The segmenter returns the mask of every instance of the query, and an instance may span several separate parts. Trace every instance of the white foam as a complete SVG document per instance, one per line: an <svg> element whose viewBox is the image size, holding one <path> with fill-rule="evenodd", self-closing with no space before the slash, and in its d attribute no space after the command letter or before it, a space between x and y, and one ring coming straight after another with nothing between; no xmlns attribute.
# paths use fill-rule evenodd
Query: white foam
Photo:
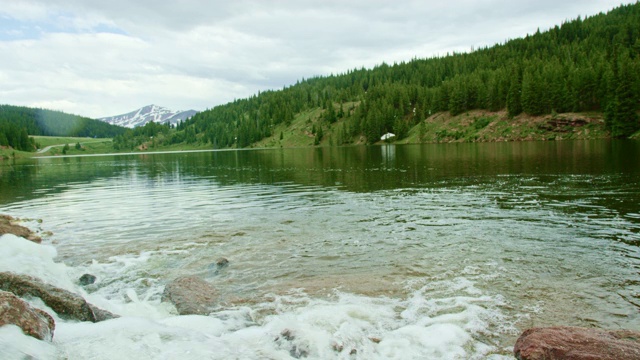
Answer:
<svg viewBox="0 0 640 360"><path fill-rule="evenodd" d="M495 354L501 350L477 340L474 336L479 331L487 330L495 311L491 309L497 303L490 297L455 297L437 300L425 298L424 289L420 289L404 300L381 297L371 297L340 293L325 299L311 298L300 292L284 296L273 296L272 300L254 306L221 310L208 316L170 316L160 319L127 316L95 324L59 321L54 338L54 344L62 358L73 359L151 358L168 359L176 358L193 359L201 358L216 359L239 358L248 359L305 357L311 359L342 358L369 359L480 359L490 355L492 359L507 359L511 357Z"/></svg>
<svg viewBox="0 0 640 360"><path fill-rule="evenodd" d="M71 291L78 292L78 288L70 279L68 274L69 269L65 264L54 262L57 252L54 246L39 244L11 234L0 235L0 271L12 272L36 277L49 284Z"/></svg>
<svg viewBox="0 0 640 360"><path fill-rule="evenodd" d="M4 360L24 359L28 358L39 359L53 359L57 358L57 348L53 345L47 342L36 339L30 336L25 335L20 328L14 325L5 325L0 328L0 358Z"/></svg>
<svg viewBox="0 0 640 360"><path fill-rule="evenodd" d="M54 344L62 358L75 359L92 358L96 359L171 358L207 358L214 359L237 358L255 359L268 358L289 358L293 355L317 359L348 357L366 359L407 359L434 358L457 359L480 358L497 349L473 339L473 332L465 328L474 310L463 311L456 316L447 314L426 322L424 318L404 318L399 314L406 304L398 300L342 294L338 300L307 299L305 304L292 305L273 314L261 316L260 313L278 305L273 302L260 304L253 308L230 309L207 316L174 316L157 320L130 316L94 324L59 321L54 338ZM54 351L44 346L43 351Z"/></svg>
<svg viewBox="0 0 640 360"><path fill-rule="evenodd" d="M4 358L21 357L23 353L37 358L94 359L176 358L191 359L221 359L236 358L249 359L305 357L311 359L342 358L369 359L483 359L509 359L497 345L479 341L492 331L505 331L501 324L506 322L500 310L503 301L501 297L484 295L471 280L463 276L444 280L433 280L415 290L410 290L406 298L371 297L338 292L326 298L310 297L300 290L284 295L272 295L261 303L246 307L222 309L207 316L176 316L174 306L159 301L164 284L147 273L150 268L164 265L161 251L114 257L107 263L93 262L85 266L69 267L53 261L57 253L52 246L34 244L21 238L5 235L0 241L0 270L29 274L66 289L82 293L71 279L86 271L98 276L98 282L90 294L83 293L89 302L123 316L117 319L96 323L66 321L53 314L57 324L52 345L25 336L15 327L0 328L0 344L11 343ZM51 312L45 305L33 298L32 303Z"/></svg>

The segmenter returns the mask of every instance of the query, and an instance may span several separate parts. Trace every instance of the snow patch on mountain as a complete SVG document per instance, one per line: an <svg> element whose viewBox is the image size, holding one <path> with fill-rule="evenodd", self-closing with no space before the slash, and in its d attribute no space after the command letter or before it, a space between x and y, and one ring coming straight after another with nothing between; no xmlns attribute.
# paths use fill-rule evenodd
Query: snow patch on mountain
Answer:
<svg viewBox="0 0 640 360"><path fill-rule="evenodd" d="M99 120L115 125L131 128L142 126L151 121L158 123L169 123L174 125L191 117L198 112L194 110L180 111L175 111L156 105L149 105L128 113L114 116L99 118Z"/></svg>

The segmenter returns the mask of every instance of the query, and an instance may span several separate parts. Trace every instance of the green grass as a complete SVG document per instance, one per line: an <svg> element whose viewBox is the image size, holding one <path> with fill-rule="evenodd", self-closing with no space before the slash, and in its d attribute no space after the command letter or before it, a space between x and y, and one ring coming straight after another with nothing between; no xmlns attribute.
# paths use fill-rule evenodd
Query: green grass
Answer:
<svg viewBox="0 0 640 360"><path fill-rule="evenodd" d="M41 148L48 146L62 144L60 145L69 144L70 146L78 142L83 143L88 142L99 141L103 141L106 139L97 139L82 137L61 137L39 136L30 136L35 139L36 143L40 144Z"/></svg>
<svg viewBox="0 0 640 360"><path fill-rule="evenodd" d="M314 145L314 137L311 133L314 125L318 126L322 124L325 137L330 132L325 122L319 120L322 114L322 109L317 108L313 110L300 113L296 115L289 126L283 124L279 124L273 129L272 136L264 139L252 145L251 147L305 147ZM282 140L279 138L282 132Z"/></svg>
<svg viewBox="0 0 640 360"><path fill-rule="evenodd" d="M17 159L31 157L33 153L21 151L17 151L12 149L8 149L0 148L0 164L4 161L5 161L13 159Z"/></svg>
<svg viewBox="0 0 640 360"><path fill-rule="evenodd" d="M113 152L112 140L103 138L97 139L91 138L69 137L58 137L34 136L36 143L39 144L40 149L44 149L49 146L51 146L50 150L40 153L28 153L34 156L40 156L63 155L63 150L65 145L69 145L69 149L66 151L66 155L72 155L89 154ZM80 144L80 149L76 149L76 144Z"/></svg>
<svg viewBox="0 0 640 360"><path fill-rule="evenodd" d="M101 141L80 142L80 149L75 148L78 141L72 143L68 143L69 147L65 155L63 149L64 149L64 145L57 144L57 145L46 152L42 153L35 154L35 156L70 155L97 154L106 153L111 153L115 151L112 146L111 139L100 139Z"/></svg>
<svg viewBox="0 0 640 360"><path fill-rule="evenodd" d="M111 139L99 138L101 139L74 137L58 137L36 136L32 136L41 149L51 146L53 146L45 152L39 153L35 151L31 152L21 151L5 148L0 148L0 160L21 159L43 156L50 156L63 155L63 148L65 144L69 144L69 149L66 154L67 155L95 154L106 153L110 153L114 152ZM82 149L76 149L76 143L80 143Z"/></svg>

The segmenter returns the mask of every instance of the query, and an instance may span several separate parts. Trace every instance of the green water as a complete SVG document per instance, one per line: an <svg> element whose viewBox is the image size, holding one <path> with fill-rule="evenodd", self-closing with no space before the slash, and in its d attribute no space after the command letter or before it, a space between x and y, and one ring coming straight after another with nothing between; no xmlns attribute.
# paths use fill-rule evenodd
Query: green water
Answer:
<svg viewBox="0 0 640 360"><path fill-rule="evenodd" d="M110 284L134 284L136 291L152 300L160 296L153 289L180 275L198 275L216 284L228 305L262 302L270 294L283 294L299 288L310 296L321 298L337 291L369 297L410 298L418 292L431 301L451 302L444 311L454 314L476 308L455 302L470 297L477 306L491 311L483 330L472 335L484 343L508 345L523 328L556 324L640 329L640 142L588 141L472 144L458 144L251 150L36 159L21 163L0 164L0 213L43 220L40 229L54 233L44 241L55 245L61 261L80 268L144 257L144 263L132 262L130 270L111 275ZM220 273L211 265L219 256L229 258L231 266ZM115 296L122 286L106 285L105 296Z"/></svg>

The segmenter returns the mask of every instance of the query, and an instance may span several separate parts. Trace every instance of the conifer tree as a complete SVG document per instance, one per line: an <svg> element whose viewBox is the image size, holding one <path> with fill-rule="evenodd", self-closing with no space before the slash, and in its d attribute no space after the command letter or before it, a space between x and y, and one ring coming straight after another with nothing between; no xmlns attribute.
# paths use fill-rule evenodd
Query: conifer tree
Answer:
<svg viewBox="0 0 640 360"><path fill-rule="evenodd" d="M521 76L519 70L514 68L511 72L511 79L506 102L508 113L511 117L518 115L522 112L521 96L522 88Z"/></svg>
<svg viewBox="0 0 640 360"><path fill-rule="evenodd" d="M620 138L628 137L640 128L637 111L638 105L638 100L637 93L633 92L634 83L634 79L637 75L632 70L629 57L624 55L620 61L619 72L615 94L612 104L612 108L607 115L613 117L610 119L612 136Z"/></svg>

